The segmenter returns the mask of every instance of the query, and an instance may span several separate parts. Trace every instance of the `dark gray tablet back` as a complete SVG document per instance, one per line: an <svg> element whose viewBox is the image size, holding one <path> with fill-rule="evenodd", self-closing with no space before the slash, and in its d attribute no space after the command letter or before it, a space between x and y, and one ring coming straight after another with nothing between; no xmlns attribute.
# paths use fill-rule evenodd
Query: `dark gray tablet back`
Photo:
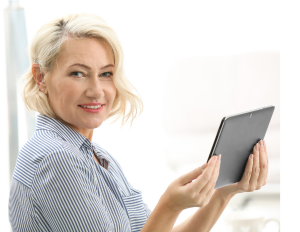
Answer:
<svg viewBox="0 0 300 232"><path fill-rule="evenodd" d="M253 148L258 141L264 138L275 108L274 106L269 106L267 107L223 118L208 160L210 159L212 155L217 155L222 154L222 157L219 176L215 186L215 189L240 181L243 175L249 155L253 153Z"/></svg>

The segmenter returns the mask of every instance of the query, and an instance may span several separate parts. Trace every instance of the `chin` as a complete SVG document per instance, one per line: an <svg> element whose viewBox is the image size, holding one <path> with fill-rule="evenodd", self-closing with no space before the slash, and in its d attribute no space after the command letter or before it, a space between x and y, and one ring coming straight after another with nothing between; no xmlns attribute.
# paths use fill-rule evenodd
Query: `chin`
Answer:
<svg viewBox="0 0 300 232"><path fill-rule="evenodd" d="M101 126L103 122L103 120L96 120L94 121L90 121L86 123L83 123L82 127L86 128L87 129L95 129Z"/></svg>

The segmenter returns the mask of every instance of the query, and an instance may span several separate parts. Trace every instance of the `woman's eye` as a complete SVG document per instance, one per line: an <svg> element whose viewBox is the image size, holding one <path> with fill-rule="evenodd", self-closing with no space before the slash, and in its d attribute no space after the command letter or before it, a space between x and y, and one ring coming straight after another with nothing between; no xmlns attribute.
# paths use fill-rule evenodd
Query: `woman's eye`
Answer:
<svg viewBox="0 0 300 232"><path fill-rule="evenodd" d="M113 74L110 72L104 72L106 73L102 73L101 76L108 77L112 76Z"/></svg>
<svg viewBox="0 0 300 232"><path fill-rule="evenodd" d="M71 75L79 77L82 77L84 75L80 72L72 72Z"/></svg>

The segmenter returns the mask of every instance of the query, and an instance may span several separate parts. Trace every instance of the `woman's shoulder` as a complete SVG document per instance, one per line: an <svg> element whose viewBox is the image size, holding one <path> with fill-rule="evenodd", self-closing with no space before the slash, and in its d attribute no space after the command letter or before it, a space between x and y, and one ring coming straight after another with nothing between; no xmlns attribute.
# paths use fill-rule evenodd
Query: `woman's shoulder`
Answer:
<svg viewBox="0 0 300 232"><path fill-rule="evenodd" d="M35 156L39 156L40 157L50 153L55 150L63 149L62 142L61 138L54 132L49 130L37 130L34 134L24 145L21 150L19 154L19 156L25 155L25 156L30 154L31 157Z"/></svg>
<svg viewBox="0 0 300 232"><path fill-rule="evenodd" d="M23 146L18 155L17 161L13 175L13 178L17 180L22 183L28 187L30 187L36 171L39 166L47 156L63 152L68 153L64 147L61 139L55 132L48 130L37 130L34 134Z"/></svg>

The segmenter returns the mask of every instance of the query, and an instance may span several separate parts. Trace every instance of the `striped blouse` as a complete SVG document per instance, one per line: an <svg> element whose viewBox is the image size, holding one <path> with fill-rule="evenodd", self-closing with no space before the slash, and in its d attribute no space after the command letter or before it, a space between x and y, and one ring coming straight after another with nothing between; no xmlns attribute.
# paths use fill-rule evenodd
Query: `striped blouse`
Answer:
<svg viewBox="0 0 300 232"><path fill-rule="evenodd" d="M9 199L9 218L13 231L26 231L30 232L41 231L55 231L59 232L76 231L104 231L125 232L141 230L149 216L151 211L143 201L141 192L135 189L130 185L117 161L105 150L95 143L91 143L87 138L59 121L44 115L38 115L35 134L23 147L19 153L12 180ZM94 160L94 150L96 155L102 166Z"/></svg>

